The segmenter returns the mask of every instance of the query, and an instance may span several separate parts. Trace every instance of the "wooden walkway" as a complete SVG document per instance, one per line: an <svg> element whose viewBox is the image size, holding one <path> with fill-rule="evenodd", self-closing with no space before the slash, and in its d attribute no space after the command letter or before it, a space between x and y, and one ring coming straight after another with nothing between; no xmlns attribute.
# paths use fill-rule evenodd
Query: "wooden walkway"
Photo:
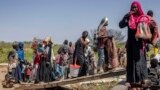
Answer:
<svg viewBox="0 0 160 90"><path fill-rule="evenodd" d="M55 81L47 83L39 84L34 84L20 85L19 87L15 87L14 90L33 90L40 89L49 88L56 87L64 85L72 84L82 82L96 80L105 78L114 77L118 76L123 75L126 73L125 69L119 69L115 71L112 71L106 72L102 74L98 74L89 76L80 77L71 79L67 79L62 81Z"/></svg>

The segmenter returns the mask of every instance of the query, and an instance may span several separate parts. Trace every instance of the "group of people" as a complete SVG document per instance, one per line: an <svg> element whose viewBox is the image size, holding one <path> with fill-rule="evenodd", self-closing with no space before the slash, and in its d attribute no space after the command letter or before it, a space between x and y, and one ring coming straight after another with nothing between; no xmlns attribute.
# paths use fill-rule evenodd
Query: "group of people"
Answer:
<svg viewBox="0 0 160 90"><path fill-rule="evenodd" d="M44 39L39 39L35 38L33 39L31 47L33 51L33 62L26 62L28 61L24 59L24 51L23 49L24 45L22 42L16 43L18 42L13 43L13 50L9 52L8 57L8 72L6 76L6 78L13 77L17 83L26 82L30 82L34 81L35 83L44 82L48 82L70 78L73 76L70 73L70 67L71 65L75 65L79 66L79 72L77 73L77 77L79 77L89 75L93 75L95 72L95 66L96 68L95 61L95 53L91 46L90 45L90 41L88 37L88 31L84 31L83 33L82 31L82 35L76 42L73 46L72 42L68 42L68 40L64 40L63 44L60 46L57 52L57 55L54 55L53 48L53 43L51 39L51 37L47 37ZM114 51L112 53L112 49L115 49L115 43L111 43L113 42L113 37L107 37L109 36L105 37L105 41L103 46L107 47L108 44L109 49L106 48L104 53L103 54L109 58L107 60L112 59ZM97 68L98 66L97 73L100 68L99 67L99 62L104 63L105 63L105 59L100 56L99 57L101 60L102 58L104 62L100 61L98 61ZM108 54L107 55L104 54L107 53L107 49L108 50ZM102 54L101 52L99 55ZM103 37L98 37L101 38Z"/></svg>
<svg viewBox="0 0 160 90"><path fill-rule="evenodd" d="M8 72L5 77L7 81L9 79L7 78L14 79L16 83L27 82L29 82L34 81L35 83L42 82L48 82L57 80L64 79L71 77L70 75L69 77L69 68L71 63L75 62L73 57L75 57L75 48L72 43L70 41L68 46L68 40L65 40L62 46L58 49L57 53L58 53L55 57L54 55L52 45L53 44L51 38L52 37L48 37L44 39L40 39L34 38L32 44L33 54L33 63L29 62L26 62L28 61L24 59L24 49L23 51L24 44L21 42L14 42L12 46L13 48L14 49L10 51L8 55ZM90 58L92 53L92 57L94 56L92 51L91 53L89 47L86 47L85 52L86 50L85 57L83 58L87 59L92 60L88 58ZM89 44L89 38L87 41L87 44ZM88 49L90 51L87 51ZM77 47L76 49L78 49ZM78 60L77 61L78 63Z"/></svg>
<svg viewBox="0 0 160 90"><path fill-rule="evenodd" d="M32 68L32 65L24 59L24 44L21 42L17 43L19 42L14 42L12 46L13 47L13 51L12 49L8 54L8 72L5 76L5 80L3 84L5 87L9 87L13 86L13 82L20 83L20 81L25 81L29 82ZM11 82L9 81L12 81L12 84L10 84Z"/></svg>
<svg viewBox="0 0 160 90"><path fill-rule="evenodd" d="M37 82L35 83L42 82L48 82L62 79L66 79L71 77L70 70L70 65L75 64L79 66L79 71L77 76L79 77L87 75L94 74L94 68L97 68L97 72L101 72L101 70L107 71L109 69L115 69L118 65L118 60L121 65L122 63L120 59L121 55L126 55L127 59L126 63L126 69L127 73L126 78L126 85L130 87L130 84L139 83L143 84L147 82L148 75L146 55L147 50L146 47L149 43L155 46L159 37L157 24L153 18L153 12L154 11L150 10L145 14L143 11L139 2L135 1L131 4L130 11L126 14L120 22L119 25L120 28L128 27L128 38L125 46L126 50L122 53L120 53L115 44L114 36L108 36L107 32L108 18L104 18L102 19L94 36L93 44L95 44L98 51L98 57L97 66L95 64L95 52L90 45L90 41L88 37L88 31L82 32L82 36L78 39L74 45L70 41L68 44L68 39L64 41L63 45L61 45L57 52L58 54L54 56L53 49L53 43L50 36L44 39L39 39L33 38L32 48L34 53L33 58L33 65L29 63L24 60L24 56L23 43L13 44L13 51L10 52L8 56L9 63L8 66L9 74L15 77L16 81L18 82L27 80L31 80ZM157 67L155 58L151 60L151 68ZM150 68L149 71L153 71Z"/></svg>

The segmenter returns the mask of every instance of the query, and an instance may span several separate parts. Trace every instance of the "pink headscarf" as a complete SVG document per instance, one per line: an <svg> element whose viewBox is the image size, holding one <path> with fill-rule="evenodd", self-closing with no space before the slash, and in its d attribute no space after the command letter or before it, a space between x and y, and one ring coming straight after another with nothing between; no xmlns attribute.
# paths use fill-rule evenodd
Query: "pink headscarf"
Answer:
<svg viewBox="0 0 160 90"><path fill-rule="evenodd" d="M135 2L132 2L130 10L131 11L133 5L136 5L138 9L138 11L136 15L137 16L138 15L139 16L144 14L142 8L141 9L141 4L137 1L133 1Z"/></svg>
<svg viewBox="0 0 160 90"><path fill-rule="evenodd" d="M133 1L135 2L132 2L130 10L131 11L133 5L136 5L138 10L136 14L134 14L130 15L129 22L129 27L134 30L135 30L137 25L136 26L136 22L139 17L139 16L144 15L143 11L139 2L137 1Z"/></svg>

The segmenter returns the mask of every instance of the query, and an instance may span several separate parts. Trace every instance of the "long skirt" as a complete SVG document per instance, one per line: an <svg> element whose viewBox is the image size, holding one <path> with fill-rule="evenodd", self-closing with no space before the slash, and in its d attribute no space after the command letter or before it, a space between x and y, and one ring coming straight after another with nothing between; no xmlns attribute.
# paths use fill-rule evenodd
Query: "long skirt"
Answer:
<svg viewBox="0 0 160 90"><path fill-rule="evenodd" d="M51 64L45 61L47 60L41 60L38 68L37 73L36 82L50 82L54 80L54 76L52 70L53 72L53 69L51 65L49 65Z"/></svg>
<svg viewBox="0 0 160 90"><path fill-rule="evenodd" d="M141 51L136 53L139 53L139 56L135 57L130 56L132 55L132 53L128 51L127 54L127 82L132 83L140 83L138 82L142 81L146 79L148 74L147 71L147 62L145 57L145 53L144 53L140 50Z"/></svg>

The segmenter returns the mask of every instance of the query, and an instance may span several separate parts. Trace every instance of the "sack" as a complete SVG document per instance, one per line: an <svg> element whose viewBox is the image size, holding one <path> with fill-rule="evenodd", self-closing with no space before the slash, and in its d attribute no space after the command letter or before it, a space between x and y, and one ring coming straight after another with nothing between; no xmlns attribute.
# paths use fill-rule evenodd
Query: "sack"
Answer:
<svg viewBox="0 0 160 90"><path fill-rule="evenodd" d="M139 17L138 20L137 30L135 36L137 38L147 39L151 39L152 36L149 25L150 19L148 16L144 15L143 15Z"/></svg>
<svg viewBox="0 0 160 90"><path fill-rule="evenodd" d="M143 23L139 23L137 29L135 36L137 38L147 39L151 39L152 35L149 28L147 24Z"/></svg>

